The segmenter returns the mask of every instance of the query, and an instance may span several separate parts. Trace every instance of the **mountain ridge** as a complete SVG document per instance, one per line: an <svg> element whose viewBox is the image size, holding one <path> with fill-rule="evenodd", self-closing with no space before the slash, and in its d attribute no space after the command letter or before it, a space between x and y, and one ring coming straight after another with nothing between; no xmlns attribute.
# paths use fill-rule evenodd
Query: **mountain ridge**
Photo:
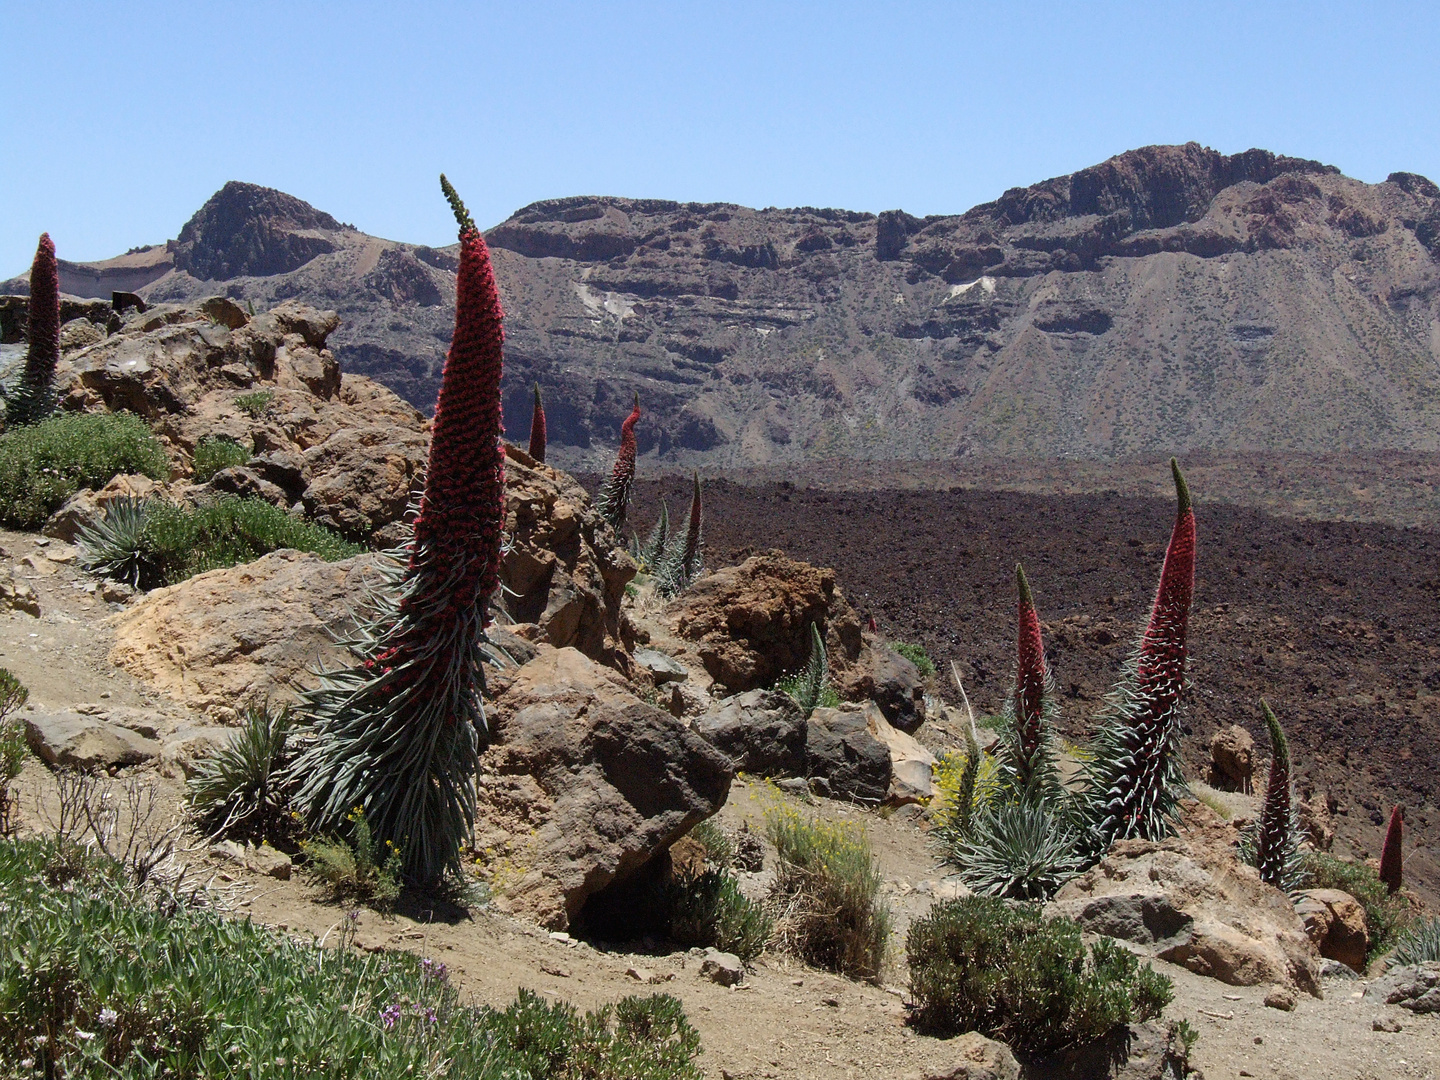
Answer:
<svg viewBox="0 0 1440 1080"><path fill-rule="evenodd" d="M1395 173L1375 186L1345 177L1333 166L1256 149L1229 156L1195 144L1138 148L1077 172L1006 192L961 214L920 216L806 207L756 210L732 204L582 196L533 202L487 232L507 313L506 408L523 425L533 381L545 390L556 461L573 468L604 464L634 390L642 394L641 452L677 465L751 466L849 459L945 460L968 456L1108 458L1177 451L1440 451L1440 188L1417 174ZM219 291L260 306L292 297L339 310L343 324L332 340L345 368L377 378L422 408L432 405L452 320L454 250L372 238L295 198L257 185L229 182L166 245L101 263L62 265L62 288L104 293L124 282L153 300L186 299Z"/></svg>

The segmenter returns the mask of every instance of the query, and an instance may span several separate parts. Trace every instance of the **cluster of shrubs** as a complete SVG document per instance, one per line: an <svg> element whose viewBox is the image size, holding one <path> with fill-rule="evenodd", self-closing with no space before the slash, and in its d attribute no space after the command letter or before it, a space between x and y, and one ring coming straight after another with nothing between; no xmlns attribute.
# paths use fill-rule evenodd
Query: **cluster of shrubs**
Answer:
<svg viewBox="0 0 1440 1080"><path fill-rule="evenodd" d="M0 842L0 1035L0 1057L16 1075L138 1078L158 1076L424 1076L468 1080L526 1077L544 1080L699 1080L699 1039L678 1001L668 995L634 996L583 1015L569 1004L548 1002L525 990L505 1009L463 1005L442 964L399 951L366 958L349 949L302 943L247 920L237 923L165 887L139 888L119 864L76 843L63 854L51 838Z"/></svg>
<svg viewBox="0 0 1440 1080"><path fill-rule="evenodd" d="M283 547L314 553L329 561L347 558L364 550L325 527L307 522L261 499L226 495L189 506L158 498L140 499L123 497L108 504L100 522L81 531L78 538L86 567L94 572L145 589L176 583L198 573L251 561Z"/></svg>

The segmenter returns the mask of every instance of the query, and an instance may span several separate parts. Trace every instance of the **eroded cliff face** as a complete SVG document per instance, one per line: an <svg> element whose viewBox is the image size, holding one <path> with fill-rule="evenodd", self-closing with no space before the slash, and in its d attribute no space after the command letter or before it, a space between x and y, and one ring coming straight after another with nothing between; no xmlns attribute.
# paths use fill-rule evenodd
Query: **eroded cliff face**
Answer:
<svg viewBox="0 0 1440 1080"><path fill-rule="evenodd" d="M1094 167L1005 194L961 215L917 219L898 210L880 214L586 197L536 202L488 232L507 313L506 401L514 437L524 438L532 382L545 390L552 456L567 468L605 467L635 389L642 394L641 452L681 464L737 465L844 458L951 458L962 455L1102 457L1192 451L1440 449L1440 188L1413 173L1368 186L1321 164L1255 150L1229 157L1194 144L1133 150ZM218 291L196 274L226 275L223 291L261 306L293 297L340 311L343 323L331 340L345 369L374 376L423 409L432 406L452 320L454 252L370 238L279 192L228 184L171 244L177 267L145 288L151 298L180 298Z"/></svg>

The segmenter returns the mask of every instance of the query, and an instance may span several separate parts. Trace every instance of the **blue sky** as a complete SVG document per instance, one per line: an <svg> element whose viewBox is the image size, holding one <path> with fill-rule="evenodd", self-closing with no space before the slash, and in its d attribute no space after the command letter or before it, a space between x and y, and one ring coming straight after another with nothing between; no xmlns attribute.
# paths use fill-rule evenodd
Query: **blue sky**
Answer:
<svg viewBox="0 0 1440 1080"><path fill-rule="evenodd" d="M50 230L63 258L96 259L169 238L226 179L242 179L283 189L374 235L435 245L453 241L454 226L435 179L446 170L484 226L537 199L589 193L929 213L960 212L1009 188L1072 171L1142 144L1196 140L1229 153L1255 146L1325 161L1369 182L1401 169L1440 178L1440 4L1117 3L637 3L569 4L77 3L0 0L0 99L6 103L0 164L0 278L27 267L39 231Z"/></svg>

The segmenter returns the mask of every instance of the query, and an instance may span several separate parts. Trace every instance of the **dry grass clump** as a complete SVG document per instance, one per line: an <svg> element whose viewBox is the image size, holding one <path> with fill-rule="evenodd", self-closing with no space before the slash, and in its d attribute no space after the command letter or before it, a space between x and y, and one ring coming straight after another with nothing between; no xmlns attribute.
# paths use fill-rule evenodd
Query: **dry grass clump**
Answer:
<svg viewBox="0 0 1440 1080"><path fill-rule="evenodd" d="M788 806L772 807L765 815L766 835L777 850L776 878L773 895L776 911L774 942L807 962L856 979L877 980L884 962L892 923L890 911L880 897L882 879L868 838L863 829L848 823L832 823L804 817Z"/></svg>

